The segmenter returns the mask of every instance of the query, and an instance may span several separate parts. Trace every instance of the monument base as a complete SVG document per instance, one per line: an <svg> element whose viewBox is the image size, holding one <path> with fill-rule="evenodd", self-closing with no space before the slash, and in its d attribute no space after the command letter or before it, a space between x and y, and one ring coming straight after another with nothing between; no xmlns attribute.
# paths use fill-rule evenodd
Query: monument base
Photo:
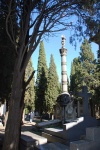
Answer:
<svg viewBox="0 0 100 150"><path fill-rule="evenodd" d="M79 140L86 135L86 128L91 127L99 126L100 125L100 121L99 121L92 117L87 116L85 117L81 117L76 119L78 120L75 120L72 122L67 123L63 124L63 128L59 128L59 129L55 127L56 128L46 128L45 127L44 132L50 136L51 137L55 137L55 138L57 141L56 136L57 138L61 138L66 141L67 141L67 145L72 141L74 141Z"/></svg>

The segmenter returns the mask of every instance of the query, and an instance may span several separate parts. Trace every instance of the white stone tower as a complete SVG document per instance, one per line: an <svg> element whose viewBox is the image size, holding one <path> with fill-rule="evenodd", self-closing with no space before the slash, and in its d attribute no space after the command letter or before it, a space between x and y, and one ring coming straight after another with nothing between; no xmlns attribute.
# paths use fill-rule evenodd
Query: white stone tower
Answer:
<svg viewBox="0 0 100 150"><path fill-rule="evenodd" d="M62 82L61 80L62 86L62 93L66 93L64 92L68 93L68 89L67 80L67 74L66 63L67 65L66 61L67 49L65 49L65 43L66 39L62 34L62 41L61 42L62 46L60 50L61 58L61 72Z"/></svg>

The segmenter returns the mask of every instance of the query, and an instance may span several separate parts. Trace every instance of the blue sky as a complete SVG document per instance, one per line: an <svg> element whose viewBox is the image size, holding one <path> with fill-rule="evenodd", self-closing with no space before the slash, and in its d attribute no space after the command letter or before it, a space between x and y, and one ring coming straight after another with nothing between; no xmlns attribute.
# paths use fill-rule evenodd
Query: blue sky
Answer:
<svg viewBox="0 0 100 150"><path fill-rule="evenodd" d="M59 81L61 81L61 57L59 51L59 50L61 47L61 35L65 35L66 39L65 47L67 50L67 57L66 55L67 65L66 65L68 77L70 76L71 62L72 62L74 58L79 56L80 48L80 47L82 43L82 40L81 42L77 41L77 45L76 50L74 46L73 47L71 43L70 45L69 39L70 35L70 31L64 31L66 32L61 32L57 34L57 35L53 37L49 37L48 40L42 40L44 41L44 45L46 56L47 64L49 68L50 59L50 55L53 54L55 63L57 68L58 78L59 76ZM32 57L32 61L34 69L35 70L37 70L37 66L39 53L39 45L33 54ZM91 43L93 53L94 53L96 59L97 55L98 45L94 43ZM35 74L35 79L36 77L36 72Z"/></svg>

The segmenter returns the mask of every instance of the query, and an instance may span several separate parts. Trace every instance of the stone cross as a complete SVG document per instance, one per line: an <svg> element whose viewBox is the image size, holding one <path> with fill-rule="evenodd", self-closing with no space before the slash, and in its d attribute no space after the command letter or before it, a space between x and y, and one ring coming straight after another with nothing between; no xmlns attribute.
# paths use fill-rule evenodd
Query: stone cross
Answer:
<svg viewBox="0 0 100 150"><path fill-rule="evenodd" d="M83 86L82 88L82 92L79 92L78 95L83 98L83 112L84 116L89 116L89 111L88 102L89 98L93 95L90 93L88 93L88 91L87 86Z"/></svg>

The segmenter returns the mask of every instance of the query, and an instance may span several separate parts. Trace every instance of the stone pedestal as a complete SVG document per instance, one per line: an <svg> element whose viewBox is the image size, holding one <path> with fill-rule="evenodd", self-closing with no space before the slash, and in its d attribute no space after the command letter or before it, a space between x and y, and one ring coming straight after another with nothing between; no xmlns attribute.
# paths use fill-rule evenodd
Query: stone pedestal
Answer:
<svg viewBox="0 0 100 150"><path fill-rule="evenodd" d="M86 128L86 136L84 140L75 141L70 143L70 150L99 150L100 148L100 127L93 127L89 128Z"/></svg>

